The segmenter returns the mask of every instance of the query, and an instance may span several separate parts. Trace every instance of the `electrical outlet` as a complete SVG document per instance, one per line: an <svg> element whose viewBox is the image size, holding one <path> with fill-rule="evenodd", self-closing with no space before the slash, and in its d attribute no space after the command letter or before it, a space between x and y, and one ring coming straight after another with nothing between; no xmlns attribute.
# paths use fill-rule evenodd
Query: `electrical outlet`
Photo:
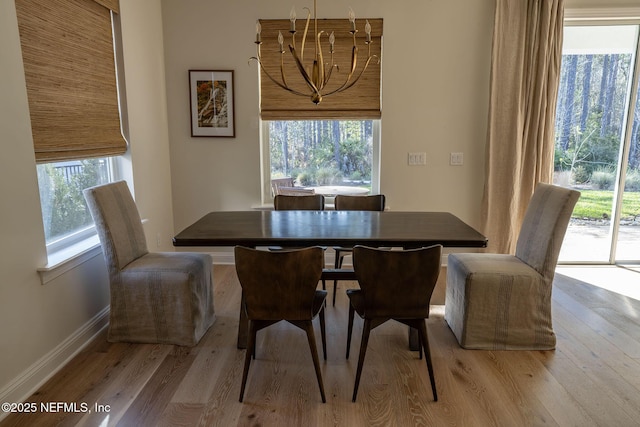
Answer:
<svg viewBox="0 0 640 427"><path fill-rule="evenodd" d="M408 165L414 166L421 165L426 165L426 152L409 152L408 155Z"/></svg>
<svg viewBox="0 0 640 427"><path fill-rule="evenodd" d="M462 166L464 161L463 154L462 152L451 152L450 155L450 165L455 166Z"/></svg>

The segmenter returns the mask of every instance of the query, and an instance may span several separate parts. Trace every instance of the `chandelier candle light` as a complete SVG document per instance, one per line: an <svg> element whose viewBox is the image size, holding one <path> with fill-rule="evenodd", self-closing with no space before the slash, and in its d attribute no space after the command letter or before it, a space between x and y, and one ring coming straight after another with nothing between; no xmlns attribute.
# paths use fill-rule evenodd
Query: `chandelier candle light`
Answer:
<svg viewBox="0 0 640 427"><path fill-rule="evenodd" d="M315 51L313 61L310 67L305 67L304 61L305 45L311 19L311 11L305 7L307 14L306 22L299 51L296 45L296 14L293 7L290 14L290 25L291 43L288 47L297 68L308 88L308 92L302 92L289 86L285 73L284 60L285 53L284 44L284 38L280 30L277 38L281 55L280 66L281 79L277 80L266 70L262 63L261 52L262 39L261 34L262 29L259 20L256 25L256 36L257 56L249 58L258 62L263 72L271 81L284 90L296 95L309 97L314 104L319 104L323 98L346 90L353 86L367 69L371 61L375 59L380 63L379 57L371 54L371 25L367 19L365 27L365 42L368 51L366 60L362 69L356 74L358 58L358 48L356 44L356 24L354 10L349 10L350 32L353 39L350 68L345 80L336 88L332 88L327 93L323 92L331 77L334 67L340 72L339 66L334 61L334 53L335 35L333 31L329 34L323 30L318 31L318 22L316 14L317 0L314 0L313 18L315 39L314 43ZM323 35L328 37L330 60L325 63L322 50L321 39Z"/></svg>

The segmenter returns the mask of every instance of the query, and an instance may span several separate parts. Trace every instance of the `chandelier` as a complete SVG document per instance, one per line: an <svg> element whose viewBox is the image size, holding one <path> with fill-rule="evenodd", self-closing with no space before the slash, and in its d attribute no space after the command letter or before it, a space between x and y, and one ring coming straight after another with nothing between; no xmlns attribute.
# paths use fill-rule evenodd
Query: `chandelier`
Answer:
<svg viewBox="0 0 640 427"><path fill-rule="evenodd" d="M290 14L290 25L291 43L288 47L297 68L308 90L304 92L293 88L288 84L285 72L284 61L285 52L284 45L284 38L281 31L279 31L278 40L280 55L280 79L274 78L265 68L262 61L261 52L262 41L261 36L262 29L259 20L256 25L256 40L257 56L249 58L258 62L262 71L273 83L292 94L309 97L314 104L319 104L324 97L345 91L356 83L367 69L371 61L375 59L380 63L379 56L371 54L371 25L366 19L365 32L366 36L367 54L366 60L362 69L356 74L358 59L358 48L356 44L356 30L355 15L353 10L349 10L350 33L353 39L350 66L345 79L335 87L325 90L331 78L334 67L340 73L339 67L334 61L334 53L335 35L333 31L329 34L323 30L318 31L318 24L316 14L318 0L314 0L313 12L314 50L313 60L310 65L305 65L305 45L311 20L311 12L307 7L307 16L304 31L299 49L296 44L296 14L293 7ZM328 40L329 61L325 62L321 42L324 35Z"/></svg>

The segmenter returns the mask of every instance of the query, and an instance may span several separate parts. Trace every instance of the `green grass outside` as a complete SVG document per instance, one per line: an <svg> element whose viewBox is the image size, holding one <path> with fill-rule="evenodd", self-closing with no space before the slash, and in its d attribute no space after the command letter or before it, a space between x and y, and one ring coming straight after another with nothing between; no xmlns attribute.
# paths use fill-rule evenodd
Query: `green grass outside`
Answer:
<svg viewBox="0 0 640 427"><path fill-rule="evenodd" d="M573 218L590 219L597 219L610 218L612 211L613 195L613 191L581 190L581 196L577 203L573 213ZM640 192L625 192L623 198L622 215L622 219L633 219L640 216Z"/></svg>

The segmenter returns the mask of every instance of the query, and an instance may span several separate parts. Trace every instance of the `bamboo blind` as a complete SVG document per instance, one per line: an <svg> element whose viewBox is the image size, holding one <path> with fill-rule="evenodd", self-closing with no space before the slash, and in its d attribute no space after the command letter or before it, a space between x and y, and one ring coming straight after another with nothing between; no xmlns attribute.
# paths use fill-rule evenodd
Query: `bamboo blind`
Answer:
<svg viewBox="0 0 640 427"><path fill-rule="evenodd" d="M381 66L375 57L370 63L368 68L356 84L344 92L327 96L317 105L312 102L310 98L289 93L276 85L261 70L261 117L266 120L317 119L377 119L381 117L380 87ZM284 64L287 83L293 88L304 93L309 92L296 66L288 47L291 42L289 30L290 20L260 20L262 42L261 51L263 66L272 77L279 81L281 74L280 69L281 55L277 39L279 29L284 37ZM350 69L353 39L349 32L351 23L346 19L318 19L318 31L326 31L322 36L322 51L325 63L330 61L328 34L334 31L336 38L334 60L340 69L334 69L330 81L323 92L328 92L344 83ZM365 19L357 19L356 23L358 31L356 35L358 51L358 64L354 77L361 72L367 57L367 46L365 42ZM371 53L381 58L381 48L383 19L369 19L372 29ZM304 53L304 64L309 67L315 55L313 19L310 23ZM296 46L299 56L305 20L297 20Z"/></svg>
<svg viewBox="0 0 640 427"><path fill-rule="evenodd" d="M120 155L126 151L127 145L121 133L115 70L115 64L110 11L118 12L118 0L16 0L16 6L23 57L36 161L40 163L74 159Z"/></svg>

